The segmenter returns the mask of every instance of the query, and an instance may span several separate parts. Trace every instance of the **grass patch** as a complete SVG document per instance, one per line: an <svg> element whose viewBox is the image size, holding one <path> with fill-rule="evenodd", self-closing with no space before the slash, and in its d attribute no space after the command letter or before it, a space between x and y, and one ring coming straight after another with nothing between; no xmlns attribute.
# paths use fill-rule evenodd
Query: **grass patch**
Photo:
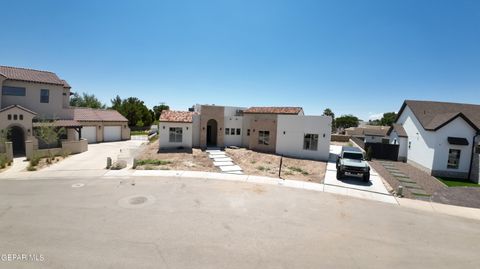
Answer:
<svg viewBox="0 0 480 269"><path fill-rule="evenodd" d="M147 159L143 160L138 160L136 161L136 165L167 165L172 163L171 161L167 160L160 160L150 159Z"/></svg>
<svg viewBox="0 0 480 269"><path fill-rule="evenodd" d="M269 167L259 166L257 166L256 169L260 171L268 171L271 169Z"/></svg>
<svg viewBox="0 0 480 269"><path fill-rule="evenodd" d="M480 187L480 184L475 183L466 179L447 178L445 177L437 177L437 179L449 187Z"/></svg>
<svg viewBox="0 0 480 269"><path fill-rule="evenodd" d="M303 175L309 175L309 173L301 168L292 166L293 167L287 167L292 171L297 172L302 174Z"/></svg>
<svg viewBox="0 0 480 269"><path fill-rule="evenodd" d="M148 135L148 132L144 131L131 131L130 134L133 135Z"/></svg>
<svg viewBox="0 0 480 269"><path fill-rule="evenodd" d="M155 135L149 138L149 144L153 143L157 141L159 137L158 133L157 135Z"/></svg>

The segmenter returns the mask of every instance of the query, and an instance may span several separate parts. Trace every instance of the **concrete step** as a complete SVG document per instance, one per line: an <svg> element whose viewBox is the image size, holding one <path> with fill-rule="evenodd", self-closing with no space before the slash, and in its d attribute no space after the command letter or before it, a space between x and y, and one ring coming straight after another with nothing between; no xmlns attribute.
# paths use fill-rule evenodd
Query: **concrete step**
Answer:
<svg viewBox="0 0 480 269"><path fill-rule="evenodd" d="M229 172L238 171L242 171L241 167L240 167L237 165L233 165L229 166L221 166L219 167L222 172Z"/></svg>
<svg viewBox="0 0 480 269"><path fill-rule="evenodd" d="M230 161L215 161L213 162L214 166L230 166L234 165L234 163Z"/></svg>

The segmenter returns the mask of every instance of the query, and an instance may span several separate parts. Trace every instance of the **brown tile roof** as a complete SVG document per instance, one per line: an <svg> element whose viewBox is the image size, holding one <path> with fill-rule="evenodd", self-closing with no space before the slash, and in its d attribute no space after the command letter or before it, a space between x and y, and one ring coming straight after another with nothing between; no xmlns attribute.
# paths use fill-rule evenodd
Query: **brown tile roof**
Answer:
<svg viewBox="0 0 480 269"><path fill-rule="evenodd" d="M388 131L389 131L389 127L383 126L367 126L363 127L354 127L348 128L345 130L349 136L386 136Z"/></svg>
<svg viewBox="0 0 480 269"><path fill-rule="evenodd" d="M80 122L85 121L96 121L117 122L128 122L128 120L116 110L105 109L101 109L83 108L75 107L77 108L73 108L73 119Z"/></svg>
<svg viewBox="0 0 480 269"><path fill-rule="evenodd" d="M193 118L194 112L182 111L178 111L166 110L162 112L160 116L160 122L172 122L189 123L193 122Z"/></svg>
<svg viewBox="0 0 480 269"><path fill-rule="evenodd" d="M293 114L297 115L304 110L300 107L251 107L245 110L244 109L244 113L257 114Z"/></svg>
<svg viewBox="0 0 480 269"><path fill-rule="evenodd" d="M390 128L388 131L387 135L390 135L392 131L395 131L399 137L408 137L408 136L405 130L402 125L394 123Z"/></svg>
<svg viewBox="0 0 480 269"><path fill-rule="evenodd" d="M56 85L60 85L66 87L70 87L66 81L60 79L56 74L52 72L36 70L23 68L12 67L6 66L0 66L0 74L8 79L28 82L43 83Z"/></svg>
<svg viewBox="0 0 480 269"><path fill-rule="evenodd" d="M33 123L33 127L38 127L46 125L48 126L63 127L78 127L83 125L78 122L79 121L71 120L54 120L56 121L48 122L35 122Z"/></svg>
<svg viewBox="0 0 480 269"><path fill-rule="evenodd" d="M0 112L3 112L16 107L29 113L35 115L37 115L37 113L22 106L18 105L11 105L9 106L8 106L4 108L0 109Z"/></svg>
<svg viewBox="0 0 480 269"><path fill-rule="evenodd" d="M426 101L406 100L402 106L398 114L397 119L403 111L407 105L411 110L425 130L436 131L453 120L459 117L463 118L468 123L476 130L480 130L480 105L456 103Z"/></svg>

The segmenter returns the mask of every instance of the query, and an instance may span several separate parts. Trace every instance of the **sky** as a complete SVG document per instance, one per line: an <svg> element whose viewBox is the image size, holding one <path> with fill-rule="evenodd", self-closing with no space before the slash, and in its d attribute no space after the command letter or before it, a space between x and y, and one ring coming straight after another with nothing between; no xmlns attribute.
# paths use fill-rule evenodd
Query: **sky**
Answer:
<svg viewBox="0 0 480 269"><path fill-rule="evenodd" d="M307 115L320 115L327 106L337 115L352 114L362 119L376 118L384 112L398 111L404 99L448 101L480 104L480 1L404 0L357 0L307 1L302 0L282 1L243 0L103 1L8 1L0 0L2 25L0 32L0 65L23 67L51 71L69 82L73 91L93 93L108 105L117 94L124 98L132 96L141 98L149 108L162 102L177 110L185 110L195 103L238 106L302 106Z"/></svg>

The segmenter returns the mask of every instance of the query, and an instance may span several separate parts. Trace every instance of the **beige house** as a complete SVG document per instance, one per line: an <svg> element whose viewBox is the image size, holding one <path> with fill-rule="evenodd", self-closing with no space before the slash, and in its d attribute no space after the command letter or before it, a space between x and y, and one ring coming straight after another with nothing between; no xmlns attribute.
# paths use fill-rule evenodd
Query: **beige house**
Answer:
<svg viewBox="0 0 480 269"><path fill-rule="evenodd" d="M323 116L305 116L302 107L252 107L248 108L210 105L196 105L189 111L164 111L160 117L159 143L161 149L198 147L203 149L216 147L220 148L232 146L244 147L252 150L310 159L327 160L329 156L329 147L331 131L331 118Z"/></svg>
<svg viewBox="0 0 480 269"><path fill-rule="evenodd" d="M42 155L42 149L46 147L45 143L36 137L36 130L46 124L60 128L64 128L68 131L55 146L59 149L67 150L72 153L87 151L87 143L130 139L130 131L127 125L128 121L116 111L80 108L72 108L69 104L71 86L52 72L4 66L0 66L0 85L1 89L0 102L0 132L10 140L12 149L14 155L25 155L30 158L34 153ZM0 153L6 151L6 145L0 145Z"/></svg>

